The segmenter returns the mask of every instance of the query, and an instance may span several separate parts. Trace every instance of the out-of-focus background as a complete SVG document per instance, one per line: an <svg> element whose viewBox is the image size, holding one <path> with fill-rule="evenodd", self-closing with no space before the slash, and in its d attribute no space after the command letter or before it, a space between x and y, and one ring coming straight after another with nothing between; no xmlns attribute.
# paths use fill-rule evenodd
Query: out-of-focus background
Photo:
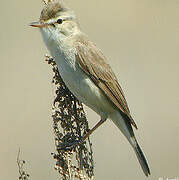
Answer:
<svg viewBox="0 0 179 180"><path fill-rule="evenodd" d="M80 21L81 27L96 44L101 48L116 74L122 86L133 116L138 126L139 130L135 131L139 142L148 160L151 170L151 176L147 179L154 180L179 177L179 63L179 0L109 0L111 1L93 0L88 1L80 0L68 0L67 4L76 11ZM0 107L1 111L0 116L1 121L0 130L0 180L10 180L18 178L18 173L16 161L19 146L22 151L22 158L27 160L26 167L31 176L31 179L56 180L58 176L57 172L53 169L55 162L49 153L54 152L54 146L51 116L51 105L53 98L51 83L51 78L52 74L50 66L44 60L44 55L48 53L42 41L40 33L37 29L27 26L30 22L38 20L43 4L41 0L34 0L28 1L21 0L17 1L2 1L0 8L0 84ZM92 135L93 149L95 157L95 179L109 180L143 180L145 177L138 163L134 152L120 132L110 121L108 121ZM91 126L97 122L99 118L94 112L86 108L87 115Z"/></svg>

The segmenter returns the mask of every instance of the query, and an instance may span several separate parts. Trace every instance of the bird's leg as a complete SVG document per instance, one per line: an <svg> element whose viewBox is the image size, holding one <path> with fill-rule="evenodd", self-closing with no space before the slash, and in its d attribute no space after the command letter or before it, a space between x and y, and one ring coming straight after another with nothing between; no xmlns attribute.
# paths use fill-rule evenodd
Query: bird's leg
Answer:
<svg viewBox="0 0 179 180"><path fill-rule="evenodd" d="M100 126L105 122L107 118L103 118L105 119L101 118L101 120L91 129L87 132L87 134L82 137L82 141L85 141L89 136L90 135Z"/></svg>
<svg viewBox="0 0 179 180"><path fill-rule="evenodd" d="M100 126L105 122L107 118L101 118L101 120L91 129L83 136L80 140L69 143L59 147L59 150L70 149L71 149L84 142L89 136L90 135Z"/></svg>

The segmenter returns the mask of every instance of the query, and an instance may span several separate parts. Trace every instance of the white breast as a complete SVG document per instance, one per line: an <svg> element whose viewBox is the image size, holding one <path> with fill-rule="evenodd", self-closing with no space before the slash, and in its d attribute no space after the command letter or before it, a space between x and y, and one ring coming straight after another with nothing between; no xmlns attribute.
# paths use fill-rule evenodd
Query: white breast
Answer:
<svg viewBox="0 0 179 180"><path fill-rule="evenodd" d="M79 100L88 106L100 115L103 116L107 117L109 113L113 112L114 110L113 104L112 104L104 94L94 83L82 70L78 63L76 61L75 56L75 52L68 47L64 47L64 44L60 44L58 47L55 41L54 42L52 36L50 42L48 37L48 39L46 39L46 35L47 34L42 31L42 35L45 42L52 56L55 57L55 60L58 66L59 72L62 78L66 85L69 89L77 98ZM66 49L67 51L63 50Z"/></svg>

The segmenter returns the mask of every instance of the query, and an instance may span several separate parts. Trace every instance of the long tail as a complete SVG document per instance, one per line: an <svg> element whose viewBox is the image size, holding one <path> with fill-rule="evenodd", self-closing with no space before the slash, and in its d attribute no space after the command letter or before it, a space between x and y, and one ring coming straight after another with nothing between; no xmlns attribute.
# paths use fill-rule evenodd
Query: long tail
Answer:
<svg viewBox="0 0 179 180"><path fill-rule="evenodd" d="M136 147L135 145L134 150L138 159L139 162L145 175L148 176L150 175L150 171L149 167L147 163L147 161L140 147L137 142L136 140Z"/></svg>
<svg viewBox="0 0 179 180"><path fill-rule="evenodd" d="M116 112L112 114L111 115L110 117L115 124L121 131L125 136L129 142L132 146L134 150L140 164L145 175L148 176L150 175L150 171L149 167L147 163L147 161L139 145L138 144L136 139L129 119L127 119L128 117L122 114L119 113L121 112Z"/></svg>

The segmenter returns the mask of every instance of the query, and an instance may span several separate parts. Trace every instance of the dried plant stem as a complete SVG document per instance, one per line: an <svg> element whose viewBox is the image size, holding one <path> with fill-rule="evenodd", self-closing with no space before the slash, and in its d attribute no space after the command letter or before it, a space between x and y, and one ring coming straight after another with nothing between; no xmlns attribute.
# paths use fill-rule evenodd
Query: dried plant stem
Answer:
<svg viewBox="0 0 179 180"><path fill-rule="evenodd" d="M30 176L29 175L24 169L25 160L21 160L20 157L20 147L18 153L17 157L17 161L16 161L18 166L19 178L19 180L28 180Z"/></svg>
<svg viewBox="0 0 179 180"><path fill-rule="evenodd" d="M80 179L81 180L90 180L94 178L94 169L93 158L92 145L89 138L83 143L78 143L81 139L89 130L88 123L82 105L76 98L68 89L65 85L59 74L57 66L53 58L46 56L46 60L52 67L53 72L53 76L52 83L54 87L54 101L52 106L53 116L52 114L53 122L53 128L55 139L56 153L53 153L53 156L56 161L56 165L55 168L59 173L62 180Z"/></svg>

